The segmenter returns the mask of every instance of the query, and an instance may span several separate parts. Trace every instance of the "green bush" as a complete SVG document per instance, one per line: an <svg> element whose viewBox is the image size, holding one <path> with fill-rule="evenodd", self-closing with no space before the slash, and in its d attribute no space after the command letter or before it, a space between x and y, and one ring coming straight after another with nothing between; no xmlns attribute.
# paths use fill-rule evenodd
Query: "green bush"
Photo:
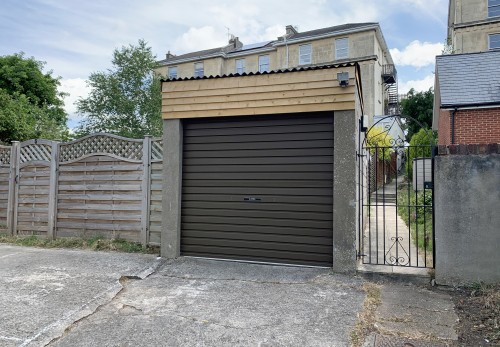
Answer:
<svg viewBox="0 0 500 347"><path fill-rule="evenodd" d="M406 176L410 179L412 178L413 170L413 160L416 158L423 158L425 157L430 158L432 155L432 149L436 144L436 140L437 138L436 133L429 129L421 128L418 133L414 134L410 140L409 147L406 151Z"/></svg>
<svg viewBox="0 0 500 347"><path fill-rule="evenodd" d="M432 209L432 190L428 189L421 191L415 193L409 185L409 189L405 188L398 191L398 213L410 230L413 239L419 249L431 252L433 248L432 237L433 226Z"/></svg>

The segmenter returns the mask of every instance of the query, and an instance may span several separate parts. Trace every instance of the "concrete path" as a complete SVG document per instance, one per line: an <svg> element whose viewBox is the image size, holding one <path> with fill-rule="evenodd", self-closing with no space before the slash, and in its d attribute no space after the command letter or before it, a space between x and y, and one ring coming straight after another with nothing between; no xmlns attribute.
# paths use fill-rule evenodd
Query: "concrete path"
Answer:
<svg viewBox="0 0 500 347"><path fill-rule="evenodd" d="M97 307L108 302L123 288L118 281L123 275L142 276L144 272L152 271L157 261L155 256L73 250L54 250L12 246L0 244L0 346L44 346L56 337L62 335L64 330L74 322L94 312Z"/></svg>
<svg viewBox="0 0 500 347"><path fill-rule="evenodd" d="M187 258L182 258L165 266L156 274L143 281L131 281L126 284L123 292L114 300L87 319L74 325L60 340L54 342L51 346L88 346L90 335L95 346L326 346L348 346L350 332L354 325L364 300L360 279L331 274L328 269L318 269L248 264Z"/></svg>
<svg viewBox="0 0 500 347"><path fill-rule="evenodd" d="M363 347L388 347L392 346L405 347L409 346L418 347L436 347L453 345L459 339L455 329L458 320L451 297L443 289L421 287L421 286L386 283L381 287L381 305L377 308L375 316L375 325L376 333L372 334Z"/></svg>
<svg viewBox="0 0 500 347"><path fill-rule="evenodd" d="M362 289L366 281L360 277L332 274L330 269L262 265L191 258L180 258L174 261L165 261L149 255L19 247L0 244L0 346L261 346L348 346L350 334L363 308L365 293ZM430 341L434 347L457 338L454 332L455 317L451 300L447 294L417 286L385 283L381 290L382 303L375 314L377 333L372 334L364 346L400 346L394 341L420 341L413 346L423 346Z"/></svg>
<svg viewBox="0 0 500 347"><path fill-rule="evenodd" d="M327 269L274 266L185 258L167 263L151 274L159 263L155 256L86 251L52 250L0 245L0 346L299 346L348 346L349 335L363 306L365 295L362 289L363 279L333 274Z"/></svg>

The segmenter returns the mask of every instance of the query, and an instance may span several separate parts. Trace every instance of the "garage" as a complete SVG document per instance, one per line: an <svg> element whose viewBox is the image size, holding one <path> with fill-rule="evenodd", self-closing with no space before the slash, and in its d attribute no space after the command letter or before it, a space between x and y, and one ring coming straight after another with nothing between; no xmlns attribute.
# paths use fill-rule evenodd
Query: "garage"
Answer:
<svg viewBox="0 0 500 347"><path fill-rule="evenodd" d="M356 265L356 150L357 128L363 111L358 64L344 64L263 73L164 80L162 84L163 151L165 160L163 186L161 256L168 258L191 256L259 262L333 267L336 271L352 271ZM338 76L348 76L348 82L339 80Z"/></svg>
<svg viewBox="0 0 500 347"><path fill-rule="evenodd" d="M333 192L333 120L331 112L297 114L274 116L219 118L208 118L186 121L184 125L182 197L181 208L181 255L260 261L267 262L329 266L332 262Z"/></svg>

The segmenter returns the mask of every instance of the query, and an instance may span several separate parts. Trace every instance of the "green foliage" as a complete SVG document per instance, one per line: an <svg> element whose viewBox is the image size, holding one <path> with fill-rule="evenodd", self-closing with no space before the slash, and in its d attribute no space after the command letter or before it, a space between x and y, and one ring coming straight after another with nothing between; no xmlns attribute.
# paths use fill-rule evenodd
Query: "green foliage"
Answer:
<svg viewBox="0 0 500 347"><path fill-rule="evenodd" d="M422 126L419 123L411 121L407 123L407 128L408 132L407 137L410 138L423 127L432 128L434 93L432 88L425 92L417 92L412 88L408 93L406 99L401 100L401 111L403 116L409 116L422 124Z"/></svg>
<svg viewBox="0 0 500 347"><path fill-rule="evenodd" d="M60 84L59 79L51 76L52 72L43 73L44 62L36 61L33 57L25 58L23 53L0 57L0 142L8 143L14 140L22 141L33 138L59 139L64 140L68 137L68 130L66 125L67 115L63 108L64 104L63 98L66 94L58 92L57 88Z"/></svg>
<svg viewBox="0 0 500 347"><path fill-rule="evenodd" d="M404 221L409 228L414 241L420 250L427 250L427 252L432 252L433 243L432 236L432 190L427 189L422 191L416 192L409 185L399 190L397 198L398 204L398 214Z"/></svg>
<svg viewBox="0 0 500 347"><path fill-rule="evenodd" d="M88 98L77 101L77 109L80 114L84 115L84 119L77 130L77 134L81 136L97 132L104 132L134 138L141 138L148 134L155 136L160 136L162 131L161 110L161 77L152 70L156 67L156 61L151 49L144 40L139 40L137 45L124 46L114 50L112 63L113 67L106 72L95 72L90 75L87 84L92 88Z"/></svg>
<svg viewBox="0 0 500 347"><path fill-rule="evenodd" d="M370 149L371 156L376 154L379 160L389 161L391 159L391 155L393 151L391 142L392 138L381 126L377 126L370 128L367 134L367 144Z"/></svg>
<svg viewBox="0 0 500 347"><path fill-rule="evenodd" d="M129 241L122 239L106 239L102 236L98 235L90 238L74 238L76 237L59 238L52 240L39 236L34 235L24 236L12 236L4 234L0 234L0 243L6 243L24 246L47 248L73 248L97 250L117 251L131 253L146 253L151 254L158 253L158 248L150 246L144 247L139 243Z"/></svg>
<svg viewBox="0 0 500 347"><path fill-rule="evenodd" d="M455 54L455 51L452 40L450 36L448 36L444 43L444 45L441 53L442 55L446 55Z"/></svg>
<svg viewBox="0 0 500 347"><path fill-rule="evenodd" d="M410 140L409 146L406 151L406 173L407 177L411 179L413 174L413 160L416 158L430 158L432 155L432 148L436 143L437 137L436 133L429 129L421 129L415 134L414 134Z"/></svg>

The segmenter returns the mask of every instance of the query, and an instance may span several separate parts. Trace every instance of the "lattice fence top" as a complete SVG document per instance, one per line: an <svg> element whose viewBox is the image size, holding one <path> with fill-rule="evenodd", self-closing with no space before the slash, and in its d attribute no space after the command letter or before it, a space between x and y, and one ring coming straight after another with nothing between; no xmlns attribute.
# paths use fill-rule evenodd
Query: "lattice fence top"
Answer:
<svg viewBox="0 0 500 347"><path fill-rule="evenodd" d="M162 160L163 158L163 141L160 137L160 139L152 139L151 144L151 160Z"/></svg>
<svg viewBox="0 0 500 347"><path fill-rule="evenodd" d="M50 142L38 140L39 141L31 140L26 143L22 143L20 147L20 163L23 163L33 161L46 161L50 162L52 155L52 146Z"/></svg>
<svg viewBox="0 0 500 347"><path fill-rule="evenodd" d="M4 146L0 145L0 165L8 165L10 164L11 154L11 147L7 146Z"/></svg>
<svg viewBox="0 0 500 347"><path fill-rule="evenodd" d="M138 140L123 138L118 136L105 134L94 134L71 142L65 143L60 145L60 150L59 161L63 163L75 160L85 156L100 154L107 154L126 159L135 160L142 160L143 140Z"/></svg>

